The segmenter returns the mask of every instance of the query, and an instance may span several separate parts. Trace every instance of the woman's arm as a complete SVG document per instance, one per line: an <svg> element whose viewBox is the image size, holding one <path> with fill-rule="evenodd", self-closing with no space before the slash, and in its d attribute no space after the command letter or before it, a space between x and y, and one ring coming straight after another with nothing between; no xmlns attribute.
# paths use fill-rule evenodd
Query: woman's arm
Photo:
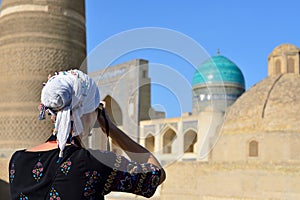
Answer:
<svg viewBox="0 0 300 200"><path fill-rule="evenodd" d="M131 160L136 162L143 163L149 163L154 165L160 168L161 170L161 176L160 183L161 183L165 180L166 176L165 172L163 168L153 154L150 152L145 148L133 140L113 123L111 121L105 110L105 109L100 110L99 108L98 111L98 115L97 119L101 127L101 128L105 130L105 120L101 112L105 112L104 113L107 119L107 122L109 126L109 135L111 138L113 143L120 147L123 151L124 150Z"/></svg>

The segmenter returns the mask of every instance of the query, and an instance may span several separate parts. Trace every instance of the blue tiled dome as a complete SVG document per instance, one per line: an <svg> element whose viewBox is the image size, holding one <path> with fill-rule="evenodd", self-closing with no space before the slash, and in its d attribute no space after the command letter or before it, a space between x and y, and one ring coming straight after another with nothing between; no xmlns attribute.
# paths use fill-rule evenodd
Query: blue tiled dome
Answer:
<svg viewBox="0 0 300 200"><path fill-rule="evenodd" d="M219 55L212 57L199 66L197 71L195 73L192 81L192 85L195 86L199 85L220 84L234 84L240 87L245 88L245 82L244 77L241 71L236 64L231 61L227 58L223 56Z"/></svg>

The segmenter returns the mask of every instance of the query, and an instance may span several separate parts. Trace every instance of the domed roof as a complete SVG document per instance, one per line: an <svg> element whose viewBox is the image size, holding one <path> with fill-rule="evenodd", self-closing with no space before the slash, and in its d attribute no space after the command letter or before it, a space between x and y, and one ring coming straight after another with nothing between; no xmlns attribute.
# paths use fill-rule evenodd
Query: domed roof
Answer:
<svg viewBox="0 0 300 200"><path fill-rule="evenodd" d="M279 132L296 132L300 133L300 113L299 115L300 107L300 74L289 74L283 74L276 76L271 76L265 79L251 88L246 92L232 105L227 113L221 134L241 134L248 133Z"/></svg>
<svg viewBox="0 0 300 200"><path fill-rule="evenodd" d="M280 45L275 48L274 49L270 55L269 54L269 58L271 56L280 55L280 56L284 53L299 52L300 52L300 50L297 46L290 44L282 44Z"/></svg>
<svg viewBox="0 0 300 200"><path fill-rule="evenodd" d="M244 77L241 71L238 67L237 65L227 58L223 56L219 55L212 57L199 66L197 70L194 75L192 82L193 87L201 85L216 84L225 84L223 83L235 84L243 88L245 87L245 82Z"/></svg>

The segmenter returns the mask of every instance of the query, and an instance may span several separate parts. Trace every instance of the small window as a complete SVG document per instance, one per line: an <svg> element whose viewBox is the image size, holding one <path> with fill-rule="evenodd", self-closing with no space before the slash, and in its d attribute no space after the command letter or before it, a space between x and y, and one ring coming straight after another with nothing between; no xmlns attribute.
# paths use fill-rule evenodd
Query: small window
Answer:
<svg viewBox="0 0 300 200"><path fill-rule="evenodd" d="M254 140L250 142L249 145L249 156L252 157L258 157L258 142Z"/></svg>
<svg viewBox="0 0 300 200"><path fill-rule="evenodd" d="M289 58L288 61L287 65L288 63L287 68L287 73L294 73L294 63L295 63L293 58Z"/></svg>
<svg viewBox="0 0 300 200"><path fill-rule="evenodd" d="M281 61L280 60L276 60L275 65L275 75L281 74Z"/></svg>

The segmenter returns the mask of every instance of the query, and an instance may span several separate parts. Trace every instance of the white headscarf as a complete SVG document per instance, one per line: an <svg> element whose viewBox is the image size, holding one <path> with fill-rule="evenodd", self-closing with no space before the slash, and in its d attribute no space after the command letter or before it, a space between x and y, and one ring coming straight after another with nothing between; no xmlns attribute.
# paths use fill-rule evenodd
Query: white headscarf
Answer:
<svg viewBox="0 0 300 200"><path fill-rule="evenodd" d="M55 130L60 150L59 158L63 156L63 151L66 145L71 129L71 110L74 123L73 130L73 136L77 136L84 133L83 126L81 119L82 115L93 112L99 106L100 102L100 96L98 88L96 84L89 76L78 70L72 70L60 72L56 75L50 78L43 88L41 95L41 102L44 106L57 111L57 117L56 115Z"/></svg>

